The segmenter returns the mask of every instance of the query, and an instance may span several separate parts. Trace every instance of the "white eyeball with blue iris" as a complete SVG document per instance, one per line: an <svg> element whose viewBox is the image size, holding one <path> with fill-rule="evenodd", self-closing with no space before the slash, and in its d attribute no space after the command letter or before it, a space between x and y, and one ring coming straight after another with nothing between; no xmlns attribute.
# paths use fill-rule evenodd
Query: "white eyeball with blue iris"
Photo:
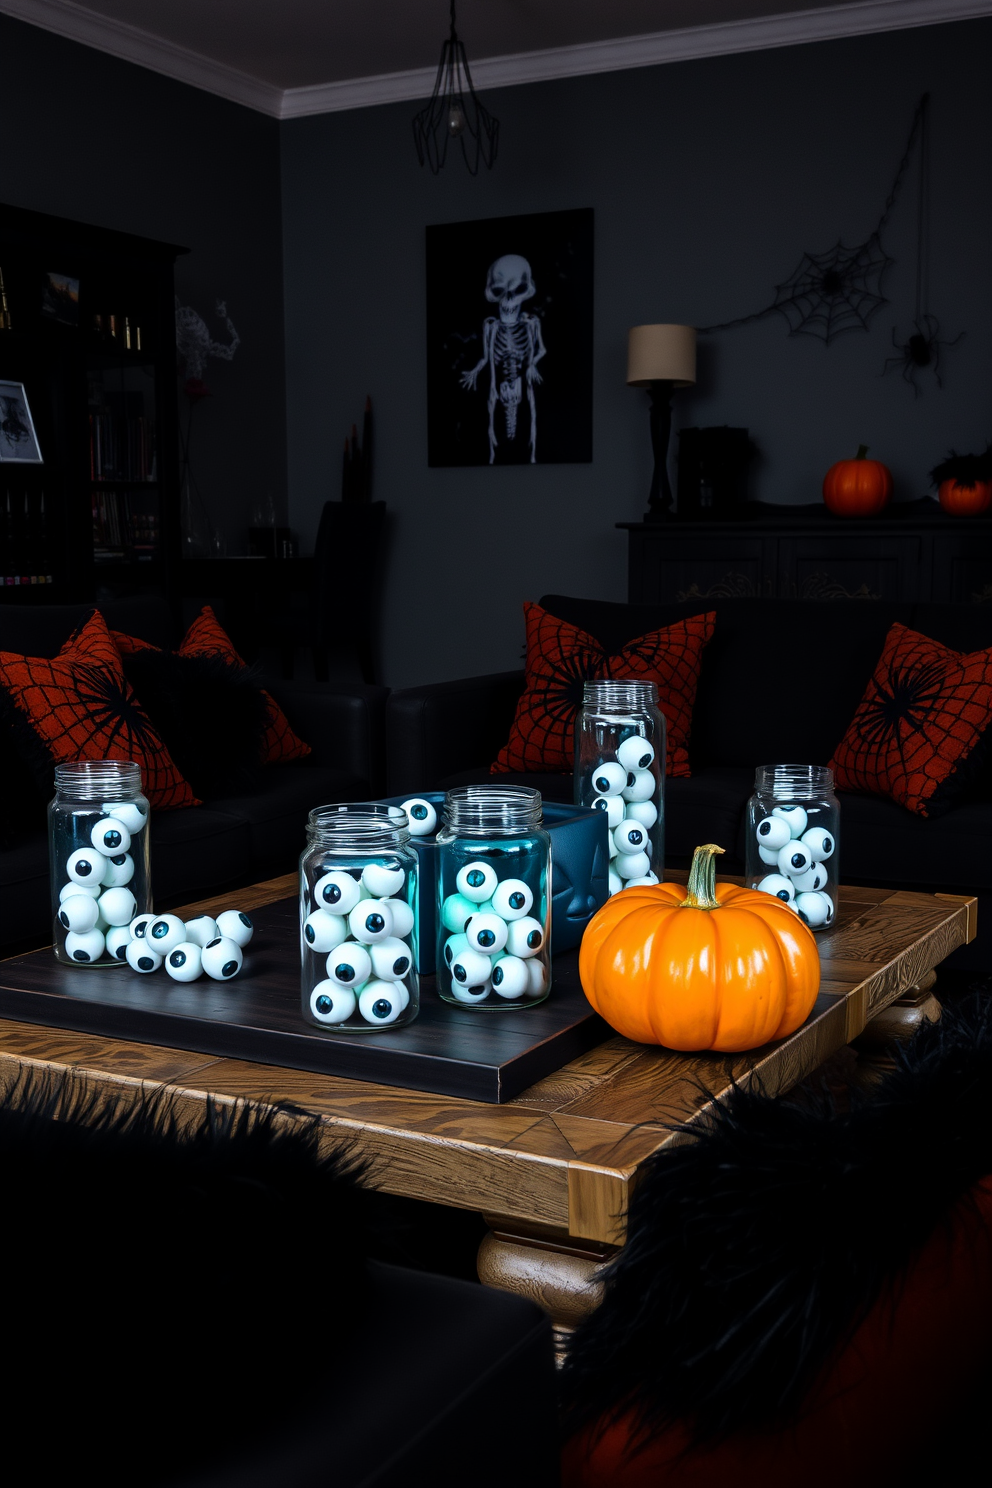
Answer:
<svg viewBox="0 0 992 1488"><path fill-rule="evenodd" d="M148 927L157 917L152 913L144 913L135 917L130 924L130 928L133 939L145 939Z"/></svg>
<svg viewBox="0 0 992 1488"><path fill-rule="evenodd" d="M442 906L441 916L444 927L453 933L463 933L467 919L473 914L477 912L477 905L460 894L455 894L447 897Z"/></svg>
<svg viewBox="0 0 992 1488"><path fill-rule="evenodd" d="M835 846L835 837L823 827L812 827L802 834L801 840L809 849L815 861L820 862L827 860L833 853Z"/></svg>
<svg viewBox="0 0 992 1488"><path fill-rule="evenodd" d="M592 775L592 783L593 789L597 795L605 797L615 797L620 795L626 785L628 772L618 761L607 761L593 770Z"/></svg>
<svg viewBox="0 0 992 1488"><path fill-rule="evenodd" d="M623 799L619 796L600 796L593 801L592 808L601 812L607 816L608 828L611 832L624 818L625 813Z"/></svg>
<svg viewBox="0 0 992 1488"><path fill-rule="evenodd" d="M318 908L304 921L302 930L304 942L308 948L318 953L326 953L332 951L349 938L349 924L343 917ZM223 928L218 924L218 933L223 935Z"/></svg>
<svg viewBox="0 0 992 1488"><path fill-rule="evenodd" d="M650 864L650 858L646 852L631 853L620 853L614 861L615 869L621 879L627 880L644 877L651 871Z"/></svg>
<svg viewBox="0 0 992 1488"><path fill-rule="evenodd" d="M134 894L128 887L106 888L97 902L100 916L111 926L123 926L130 923L135 914L137 906Z"/></svg>
<svg viewBox="0 0 992 1488"><path fill-rule="evenodd" d="M615 830L613 834L613 840L618 852L624 855L640 854L644 852L649 842L648 831L641 823L633 820L624 820Z"/></svg>
<svg viewBox="0 0 992 1488"><path fill-rule="evenodd" d="M179 917L169 914L152 917L145 933L145 938L153 950L163 956L187 939L185 925ZM132 927L132 934L138 934Z"/></svg>
<svg viewBox="0 0 992 1488"><path fill-rule="evenodd" d="M769 874L762 878L756 886L759 891L770 894L786 902L791 904L796 896L796 890L793 881L787 876L780 874Z"/></svg>
<svg viewBox="0 0 992 1488"><path fill-rule="evenodd" d="M198 946L202 949L212 940L216 939L220 933L217 922L211 917L207 915L201 915L188 922L185 922L186 940Z"/></svg>
<svg viewBox="0 0 992 1488"><path fill-rule="evenodd" d="M393 915L387 901L377 899L361 900L352 911L348 920L351 935L360 943L368 945L384 940L394 934Z"/></svg>
<svg viewBox="0 0 992 1488"><path fill-rule="evenodd" d="M108 816L95 824L90 833L91 843L97 851L106 856L113 856L127 851L131 843L131 834L123 822Z"/></svg>
<svg viewBox="0 0 992 1488"><path fill-rule="evenodd" d="M627 783L621 793L624 800L629 802L636 803L647 801L656 793L657 785L653 773L649 770L637 770L630 773L627 778Z"/></svg>
<svg viewBox="0 0 992 1488"><path fill-rule="evenodd" d="M230 939L243 948L251 941L254 932L254 928L251 918L243 912L232 909L221 913L217 918L218 933L223 937Z"/></svg>
<svg viewBox="0 0 992 1488"><path fill-rule="evenodd" d="M164 958L156 952L150 949L145 938L133 939L127 944L125 952L125 959L132 970L145 974L155 972L162 964Z"/></svg>
<svg viewBox="0 0 992 1488"><path fill-rule="evenodd" d="M323 875L315 884L313 893L316 906L337 914L347 916L360 901L361 891L359 883L348 874L340 870L336 870Z"/></svg>
<svg viewBox="0 0 992 1488"><path fill-rule="evenodd" d="M406 813L408 820L410 834L415 837L432 835L437 829L437 814L436 809L432 803L422 798L412 798L403 803L403 809Z"/></svg>
<svg viewBox="0 0 992 1488"><path fill-rule="evenodd" d="M512 955L503 955L493 962L491 976L492 990L499 996L507 1000L515 1000L524 994L528 987L528 961Z"/></svg>
<svg viewBox="0 0 992 1488"><path fill-rule="evenodd" d="M395 937L391 937L368 948L374 977L389 982L399 981L407 975L411 968L412 960L410 949L403 941Z"/></svg>
<svg viewBox="0 0 992 1488"><path fill-rule="evenodd" d="M105 949L105 937L102 931L97 928L93 928L84 933L69 932L65 939L65 951L70 958L81 963L90 963L99 960Z"/></svg>
<svg viewBox="0 0 992 1488"><path fill-rule="evenodd" d="M777 861L780 872L794 878L800 877L810 870L813 860L809 849L798 840L793 839L779 850Z"/></svg>
<svg viewBox="0 0 992 1488"><path fill-rule="evenodd" d="M179 982L191 982L196 980L202 975L202 948L191 942L183 942L172 950L165 958L165 970L172 979Z"/></svg>
<svg viewBox="0 0 992 1488"><path fill-rule="evenodd" d="M649 830L654 827L658 819L658 808L652 800L637 802L630 802L626 804L624 814L626 819L638 821Z"/></svg>
<svg viewBox="0 0 992 1488"><path fill-rule="evenodd" d="M796 894L803 893L816 892L821 890L825 887L828 880L827 870L822 863L814 861L809 871L795 878Z"/></svg>
<svg viewBox="0 0 992 1488"><path fill-rule="evenodd" d="M531 958L543 948L545 936L543 928L535 917L526 916L511 923L508 927L506 947L509 954L523 959Z"/></svg>
<svg viewBox="0 0 992 1488"><path fill-rule="evenodd" d="M489 956L498 955L504 948L507 942L508 928L507 923L497 913L483 913L474 914L466 923L465 933L470 947Z"/></svg>
<svg viewBox="0 0 992 1488"><path fill-rule="evenodd" d="M317 984L311 992L309 1004L311 1013L319 1022L329 1025L336 1025L344 1022L356 1012L357 1000L355 993L350 989L326 980Z"/></svg>
<svg viewBox="0 0 992 1488"><path fill-rule="evenodd" d="M463 933L449 936L446 940L442 952L446 965L450 968L455 957L461 955L468 947L468 937Z"/></svg>
<svg viewBox="0 0 992 1488"><path fill-rule="evenodd" d="M829 897L821 892L799 894L796 899L796 907L802 919L813 928L818 928L828 923L833 915L833 906Z"/></svg>
<svg viewBox="0 0 992 1488"><path fill-rule="evenodd" d="M334 984L350 988L357 991L369 980L372 974L372 964L369 950L363 945L350 942L341 946L327 957L326 970L328 979Z"/></svg>
<svg viewBox="0 0 992 1488"><path fill-rule="evenodd" d="M483 1001L490 995L492 990L491 983L488 979L483 983L470 986L452 982L451 989L451 994L458 1002L466 1004L474 1004Z"/></svg>
<svg viewBox="0 0 992 1488"><path fill-rule="evenodd" d="M772 815L764 818L759 822L755 830L756 838L759 846L776 853L790 840L792 835L788 823L779 817Z"/></svg>
<svg viewBox="0 0 992 1488"><path fill-rule="evenodd" d="M373 898L387 898L400 892L404 886L405 876L403 869L379 864L369 864L362 871L361 883Z"/></svg>
<svg viewBox="0 0 992 1488"><path fill-rule="evenodd" d="M387 1026L397 1020L403 1010L405 1005L397 990L397 984L376 979L366 984L358 998L358 1008L363 1019L368 1023L379 1026Z"/></svg>
<svg viewBox="0 0 992 1488"><path fill-rule="evenodd" d="M533 905L534 896L529 886L522 879L505 879L499 884L492 897L492 912L508 923L528 915Z"/></svg>
<svg viewBox="0 0 992 1488"><path fill-rule="evenodd" d="M450 967L453 981L462 986L470 986L489 981L492 965L491 958L469 946L453 958Z"/></svg>
<svg viewBox="0 0 992 1488"><path fill-rule="evenodd" d="M410 935L413 929L415 920L414 912L410 905L404 900L390 897L386 902L389 907L393 920L393 934L400 939L405 939Z"/></svg>
<svg viewBox="0 0 992 1488"><path fill-rule="evenodd" d="M243 952L237 944L225 937L219 937L204 947L201 953L202 969L212 979L220 981L230 980L241 970L243 963Z"/></svg>
<svg viewBox="0 0 992 1488"><path fill-rule="evenodd" d="M98 902L87 894L79 892L62 900L57 918L65 930L77 934L84 934L96 927L99 916Z"/></svg>
<svg viewBox="0 0 992 1488"><path fill-rule="evenodd" d="M106 859L106 866L101 882L104 887L124 887L133 879L135 868L134 861L129 853L122 853Z"/></svg>
<svg viewBox="0 0 992 1488"><path fill-rule="evenodd" d="M92 848L81 848L73 852L69 857L66 864L66 871L70 879L76 884L100 884L106 865L105 855Z"/></svg>
<svg viewBox="0 0 992 1488"><path fill-rule="evenodd" d="M487 862L475 861L463 866L456 875L456 890L476 906L492 897L499 881L494 870Z"/></svg>
<svg viewBox="0 0 992 1488"><path fill-rule="evenodd" d="M807 828L808 819L806 811L801 806L784 806L780 805L772 808L772 816L783 820L788 825L792 838L800 838Z"/></svg>
<svg viewBox="0 0 992 1488"><path fill-rule="evenodd" d="M115 959L122 961L126 959L126 950L132 939L130 926L119 926L110 928L105 936L106 948L107 953Z"/></svg>
<svg viewBox="0 0 992 1488"><path fill-rule="evenodd" d="M648 769L654 761L655 755L655 750L652 744L644 738L636 735L627 738L619 746L617 750L617 760L626 771L631 772Z"/></svg>
<svg viewBox="0 0 992 1488"><path fill-rule="evenodd" d="M138 834L147 823L147 809L132 801L130 802L103 802L100 808L106 816L124 824L132 835Z"/></svg>
<svg viewBox="0 0 992 1488"><path fill-rule="evenodd" d="M103 888L102 883L92 884L94 883L80 884L70 880L60 891L60 902L64 902L68 898L78 895L85 895L91 897L95 900L99 898Z"/></svg>

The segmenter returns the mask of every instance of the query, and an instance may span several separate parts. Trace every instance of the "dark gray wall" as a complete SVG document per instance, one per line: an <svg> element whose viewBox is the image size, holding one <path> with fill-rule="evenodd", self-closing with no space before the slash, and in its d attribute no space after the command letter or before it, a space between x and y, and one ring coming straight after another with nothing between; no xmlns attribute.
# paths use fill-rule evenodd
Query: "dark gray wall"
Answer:
<svg viewBox="0 0 992 1488"><path fill-rule="evenodd" d="M681 423L747 424L762 451L752 494L777 502L816 501L825 469L864 442L891 467L901 499L925 493L926 472L950 445L973 450L988 438L992 362L992 237L988 185L992 143L992 22L979 21L497 91L486 100L502 122L502 153L494 171L471 180L457 162L435 179L418 167L409 130L414 103L287 122L282 129L290 496L293 525L312 543L322 500L338 494L340 442L369 390L375 399L378 427L376 489L395 515L383 638L386 681L401 685L512 666L521 655L521 601L555 590L608 598L625 597L625 545L613 523L641 514L650 473L645 394L624 387L626 329L643 321L710 323L761 308L803 254L867 237L880 215L917 99L925 88L933 94L933 307L948 335L967 334L948 356L943 393L929 381L918 400L898 375L880 376L894 324L908 331L914 294L915 183L908 182L884 242L897 263L885 284L890 299L866 333L845 336L831 346L790 335L779 317L711 338L700 354L700 383L677 407ZM596 208L594 464L430 471L426 463L424 227L430 223L579 206Z"/></svg>
<svg viewBox="0 0 992 1488"><path fill-rule="evenodd" d="M181 244L192 250L177 263L177 292L182 302L196 307L219 341L228 338L213 316L216 299L223 298L243 341L232 362L209 360L204 378L214 395L197 408L194 459L198 479L215 521L233 551L244 551L249 512L258 497L285 492L285 420L278 122L259 114L0 15L0 137L4 142L0 172L0 201Z"/></svg>

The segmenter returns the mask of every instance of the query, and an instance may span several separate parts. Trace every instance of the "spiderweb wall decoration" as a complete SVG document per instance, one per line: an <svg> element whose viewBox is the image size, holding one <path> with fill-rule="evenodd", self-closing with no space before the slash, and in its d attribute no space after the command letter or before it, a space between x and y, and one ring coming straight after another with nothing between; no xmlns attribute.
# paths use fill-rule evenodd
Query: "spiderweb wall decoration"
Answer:
<svg viewBox="0 0 992 1488"><path fill-rule="evenodd" d="M775 288L775 299L761 310L729 321L699 328L700 334L731 329L780 313L787 321L790 335L811 335L829 345L840 333L868 329L870 319L887 301L881 286L886 269L894 262L882 247L881 237L899 194L925 114L929 95L924 95L915 111L907 142L879 219L873 231L863 242L849 247L840 239L833 248L821 253L804 252L795 270Z"/></svg>

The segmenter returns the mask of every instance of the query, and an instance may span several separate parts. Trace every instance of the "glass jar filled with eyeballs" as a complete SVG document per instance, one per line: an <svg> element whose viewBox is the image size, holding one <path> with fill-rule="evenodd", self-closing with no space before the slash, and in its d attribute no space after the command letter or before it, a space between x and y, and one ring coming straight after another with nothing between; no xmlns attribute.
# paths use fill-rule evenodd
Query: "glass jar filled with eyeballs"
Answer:
<svg viewBox="0 0 992 1488"><path fill-rule="evenodd" d="M812 930L826 929L835 922L838 905L840 805L834 792L833 771L822 765L783 764L758 767L755 778L755 790L748 803L746 849L746 882L749 887L772 894L788 904Z"/></svg>
<svg viewBox="0 0 992 1488"><path fill-rule="evenodd" d="M440 997L454 1005L490 1011L536 1004L546 999L551 985L550 937L551 838L542 825L542 796L536 789L493 786L468 786L447 791L437 838L438 930L435 980Z"/></svg>
<svg viewBox="0 0 992 1488"><path fill-rule="evenodd" d="M364 1033L402 1027L418 1016L419 1002L415 913L419 860L412 846L405 812L373 803L349 803L315 808L308 818L306 848L300 859L300 933L303 1013L308 1022L333 1031Z"/></svg>
<svg viewBox="0 0 992 1488"><path fill-rule="evenodd" d="M151 808L142 792L140 765L128 760L71 761L55 767L55 795L48 809L50 874L54 954L61 963L74 966L105 967L120 964L115 948L134 918L152 909L148 822Z"/></svg>
<svg viewBox="0 0 992 1488"><path fill-rule="evenodd" d="M666 753L666 725L659 708L656 683L624 680L585 681L583 704L576 721L575 744L574 803L602 812L607 818L609 850L609 892L611 896L624 888L659 883L664 873L664 788Z"/></svg>

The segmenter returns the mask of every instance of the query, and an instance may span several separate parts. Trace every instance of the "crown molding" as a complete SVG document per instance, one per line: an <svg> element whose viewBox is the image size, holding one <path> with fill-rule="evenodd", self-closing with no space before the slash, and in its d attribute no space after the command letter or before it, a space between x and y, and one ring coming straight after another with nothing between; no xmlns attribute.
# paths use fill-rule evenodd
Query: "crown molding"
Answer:
<svg viewBox="0 0 992 1488"><path fill-rule="evenodd" d="M473 81L479 90L602 73L919 27L992 15L992 0L855 0L851 3L725 23L718 23L591 43L484 58L472 62ZM98 14L68 0L0 0L0 12L275 118L289 119L427 98L433 90L436 67L415 69L284 90L136 27Z"/></svg>

